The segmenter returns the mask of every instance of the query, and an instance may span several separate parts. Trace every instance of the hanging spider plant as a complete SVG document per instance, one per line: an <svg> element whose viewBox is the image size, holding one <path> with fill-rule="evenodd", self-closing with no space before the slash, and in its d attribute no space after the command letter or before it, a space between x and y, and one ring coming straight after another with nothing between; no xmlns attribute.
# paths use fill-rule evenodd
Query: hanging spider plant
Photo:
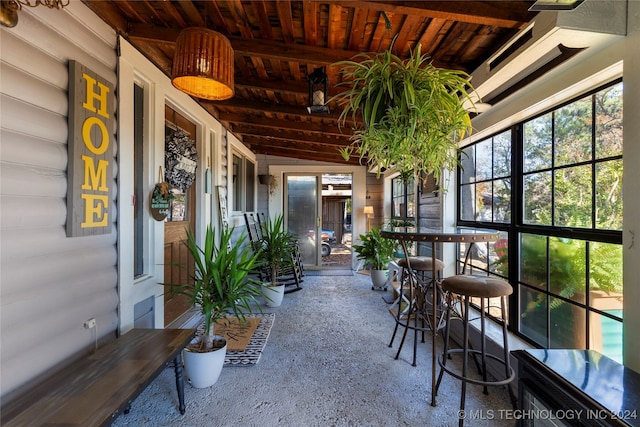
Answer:
<svg viewBox="0 0 640 427"><path fill-rule="evenodd" d="M354 129L350 144L340 150L346 161L355 152L361 160L372 166L377 166L378 176L382 170L389 169L395 170L406 176L413 175L416 180L431 173L439 183L443 170L453 169L459 162L459 151L458 142L471 131L471 120L466 107L475 105L469 94L473 91L468 74L462 71L442 69L434 67L427 56L421 53L421 47L419 43L405 61L389 50L379 53L365 53L356 55L353 60L334 63L343 74L342 86L349 87L333 98L343 108L339 120L343 125L349 117L362 125Z"/></svg>

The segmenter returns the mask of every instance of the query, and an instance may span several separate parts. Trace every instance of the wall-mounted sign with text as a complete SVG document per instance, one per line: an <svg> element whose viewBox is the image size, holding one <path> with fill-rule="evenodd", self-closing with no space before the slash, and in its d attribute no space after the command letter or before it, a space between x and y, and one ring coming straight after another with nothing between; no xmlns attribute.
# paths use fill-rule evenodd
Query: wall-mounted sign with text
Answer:
<svg viewBox="0 0 640 427"><path fill-rule="evenodd" d="M66 231L68 237L75 237L111 233L111 187L113 183L115 132L115 98L113 85L103 78L72 59L69 63L69 125L68 158L67 218Z"/></svg>
<svg viewBox="0 0 640 427"><path fill-rule="evenodd" d="M170 190L167 182L157 183L151 194L150 199L150 211L153 218L157 221L163 221L168 215L171 208L171 202L174 198L173 194Z"/></svg>

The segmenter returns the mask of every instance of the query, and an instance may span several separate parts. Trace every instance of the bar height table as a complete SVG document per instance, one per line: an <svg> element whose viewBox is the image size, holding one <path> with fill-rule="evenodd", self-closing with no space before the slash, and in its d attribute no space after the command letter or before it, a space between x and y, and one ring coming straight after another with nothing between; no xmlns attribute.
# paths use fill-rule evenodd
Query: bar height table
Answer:
<svg viewBox="0 0 640 427"><path fill-rule="evenodd" d="M436 259L436 245L439 243L470 243L469 250L474 243L478 243L495 241L499 239L499 231L495 230L458 227L444 228L440 229L436 228L418 227L390 227L380 230L382 237L397 240L401 243L406 259L410 277L414 277L410 262L409 255L406 245L409 241L423 243L430 242L432 249L432 258ZM436 385L436 339L438 327L436 326L431 328L432 340L431 405L436 406L435 394L434 393ZM437 314L437 305L438 293L435 288L432 293L432 322L435 322ZM435 262L433 262L432 280L434 281L436 287L440 285L436 280Z"/></svg>

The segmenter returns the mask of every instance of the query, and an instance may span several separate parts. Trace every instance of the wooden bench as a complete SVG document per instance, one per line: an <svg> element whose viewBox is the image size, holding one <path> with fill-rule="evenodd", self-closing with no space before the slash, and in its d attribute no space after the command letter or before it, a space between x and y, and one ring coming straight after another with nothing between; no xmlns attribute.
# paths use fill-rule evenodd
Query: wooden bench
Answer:
<svg viewBox="0 0 640 427"><path fill-rule="evenodd" d="M98 349L94 354L83 358L58 372L2 407L1 412L1 426L34 426L39 425L90 426L108 425L122 412L128 412L131 403L146 387L169 363L173 364L175 371L180 413L185 414L184 391L184 382L182 373L181 350L193 339L196 329L134 329Z"/></svg>

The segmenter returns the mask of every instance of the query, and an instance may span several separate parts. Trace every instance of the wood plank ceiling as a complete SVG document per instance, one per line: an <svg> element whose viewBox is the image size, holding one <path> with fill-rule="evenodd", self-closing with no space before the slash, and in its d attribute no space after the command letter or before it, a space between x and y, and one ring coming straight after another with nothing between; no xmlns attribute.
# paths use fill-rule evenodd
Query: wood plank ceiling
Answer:
<svg viewBox="0 0 640 427"><path fill-rule="evenodd" d="M329 104L330 114L308 114L308 76L315 68L324 67L329 78L329 98L343 89L334 86L341 81L340 69L332 63L351 58L359 52L376 52L388 49L395 36L394 53L402 57L408 56L412 48L419 42L437 67L463 70L470 73L495 52L512 36L536 15L528 10L533 1L414 1L308 0L304 1L270 0L245 1L237 0L180 1L128 0L106 1L82 0L97 14L170 77L176 39L181 29L193 26L210 28L223 34L230 40L235 56L235 93L233 98L223 101L198 100L200 104L257 154L267 154L286 157L345 163L337 149L348 144L351 125L339 126L338 117L340 112L335 104ZM357 164L359 159L355 156L348 163Z"/></svg>

